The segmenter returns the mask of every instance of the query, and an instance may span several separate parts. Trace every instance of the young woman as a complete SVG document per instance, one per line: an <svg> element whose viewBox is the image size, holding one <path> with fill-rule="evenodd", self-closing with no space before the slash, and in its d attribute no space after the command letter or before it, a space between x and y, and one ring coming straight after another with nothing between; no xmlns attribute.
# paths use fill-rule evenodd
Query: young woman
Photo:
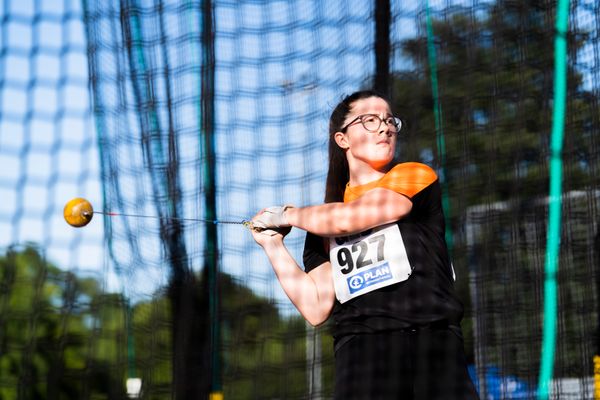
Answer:
<svg viewBox="0 0 600 400"><path fill-rule="evenodd" d="M468 375L460 327L464 308L454 293L454 274L445 242L440 186L434 170L420 163L393 163L400 120L393 115L388 101L373 91L359 91L345 98L333 111L329 125L329 166L324 205L296 208L287 206L266 208L253 218L253 237L264 249L285 292L307 321L316 326L333 316L336 379L335 399L477 399L478 395ZM305 271L300 268L285 247L283 240L291 226L307 231L304 255Z"/></svg>

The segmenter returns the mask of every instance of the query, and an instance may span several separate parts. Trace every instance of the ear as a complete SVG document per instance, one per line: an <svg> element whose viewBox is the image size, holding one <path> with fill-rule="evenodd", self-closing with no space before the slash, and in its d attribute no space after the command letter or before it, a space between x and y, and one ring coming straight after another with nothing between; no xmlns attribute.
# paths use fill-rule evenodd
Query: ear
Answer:
<svg viewBox="0 0 600 400"><path fill-rule="evenodd" d="M344 150L348 149L349 145L347 136L343 133L338 131L334 135L334 139L337 145Z"/></svg>

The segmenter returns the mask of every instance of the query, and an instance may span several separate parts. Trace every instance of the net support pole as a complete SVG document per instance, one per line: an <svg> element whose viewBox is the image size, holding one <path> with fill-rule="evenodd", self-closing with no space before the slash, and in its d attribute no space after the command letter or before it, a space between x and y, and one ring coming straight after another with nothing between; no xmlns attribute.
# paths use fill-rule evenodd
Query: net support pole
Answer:
<svg viewBox="0 0 600 400"><path fill-rule="evenodd" d="M215 171L216 159L214 137L214 124L215 114L214 110L215 70L214 29L214 20L212 0L204 0L202 12L202 54L201 77L201 118L202 142L204 149L203 182L204 186L205 220L212 221L217 221L216 202L216 175ZM204 260L208 278L210 322L210 372L211 380L209 400L219 400L223 398L222 391L220 354L220 334L218 268L218 233L216 224L206 223L205 228L206 243Z"/></svg>
<svg viewBox="0 0 600 400"><path fill-rule="evenodd" d="M386 96L391 97L392 92L389 84L390 56L391 49L390 34L391 17L390 0L375 0L375 40L374 44L375 60L375 66L374 89L378 92Z"/></svg>
<svg viewBox="0 0 600 400"><path fill-rule="evenodd" d="M541 355L540 371L538 387L538 400L548 399L553 373L556 342L557 308L557 274L560 249L562 195L562 152L566 106L567 74L567 33L569 13L569 0L558 0L556 21L554 67L554 105L550 149L550 185L547 240L545 262L543 333Z"/></svg>

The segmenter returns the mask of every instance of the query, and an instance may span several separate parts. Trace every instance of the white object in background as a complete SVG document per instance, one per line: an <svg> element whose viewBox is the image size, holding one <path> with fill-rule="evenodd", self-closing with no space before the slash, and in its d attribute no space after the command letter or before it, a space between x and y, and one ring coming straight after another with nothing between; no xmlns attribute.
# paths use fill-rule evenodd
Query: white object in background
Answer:
<svg viewBox="0 0 600 400"><path fill-rule="evenodd" d="M140 392L141 392L142 380L139 378L128 378L126 384L128 397L131 398L139 398Z"/></svg>

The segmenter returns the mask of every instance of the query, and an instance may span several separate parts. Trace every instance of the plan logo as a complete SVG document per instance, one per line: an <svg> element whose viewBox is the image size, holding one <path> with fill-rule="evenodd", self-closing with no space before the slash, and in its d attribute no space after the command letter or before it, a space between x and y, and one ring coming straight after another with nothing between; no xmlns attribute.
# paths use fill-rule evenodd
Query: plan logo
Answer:
<svg viewBox="0 0 600 400"><path fill-rule="evenodd" d="M349 287L350 295L373 285L392 279L392 274L388 263L386 262L380 265L358 273L348 278L347 281Z"/></svg>

